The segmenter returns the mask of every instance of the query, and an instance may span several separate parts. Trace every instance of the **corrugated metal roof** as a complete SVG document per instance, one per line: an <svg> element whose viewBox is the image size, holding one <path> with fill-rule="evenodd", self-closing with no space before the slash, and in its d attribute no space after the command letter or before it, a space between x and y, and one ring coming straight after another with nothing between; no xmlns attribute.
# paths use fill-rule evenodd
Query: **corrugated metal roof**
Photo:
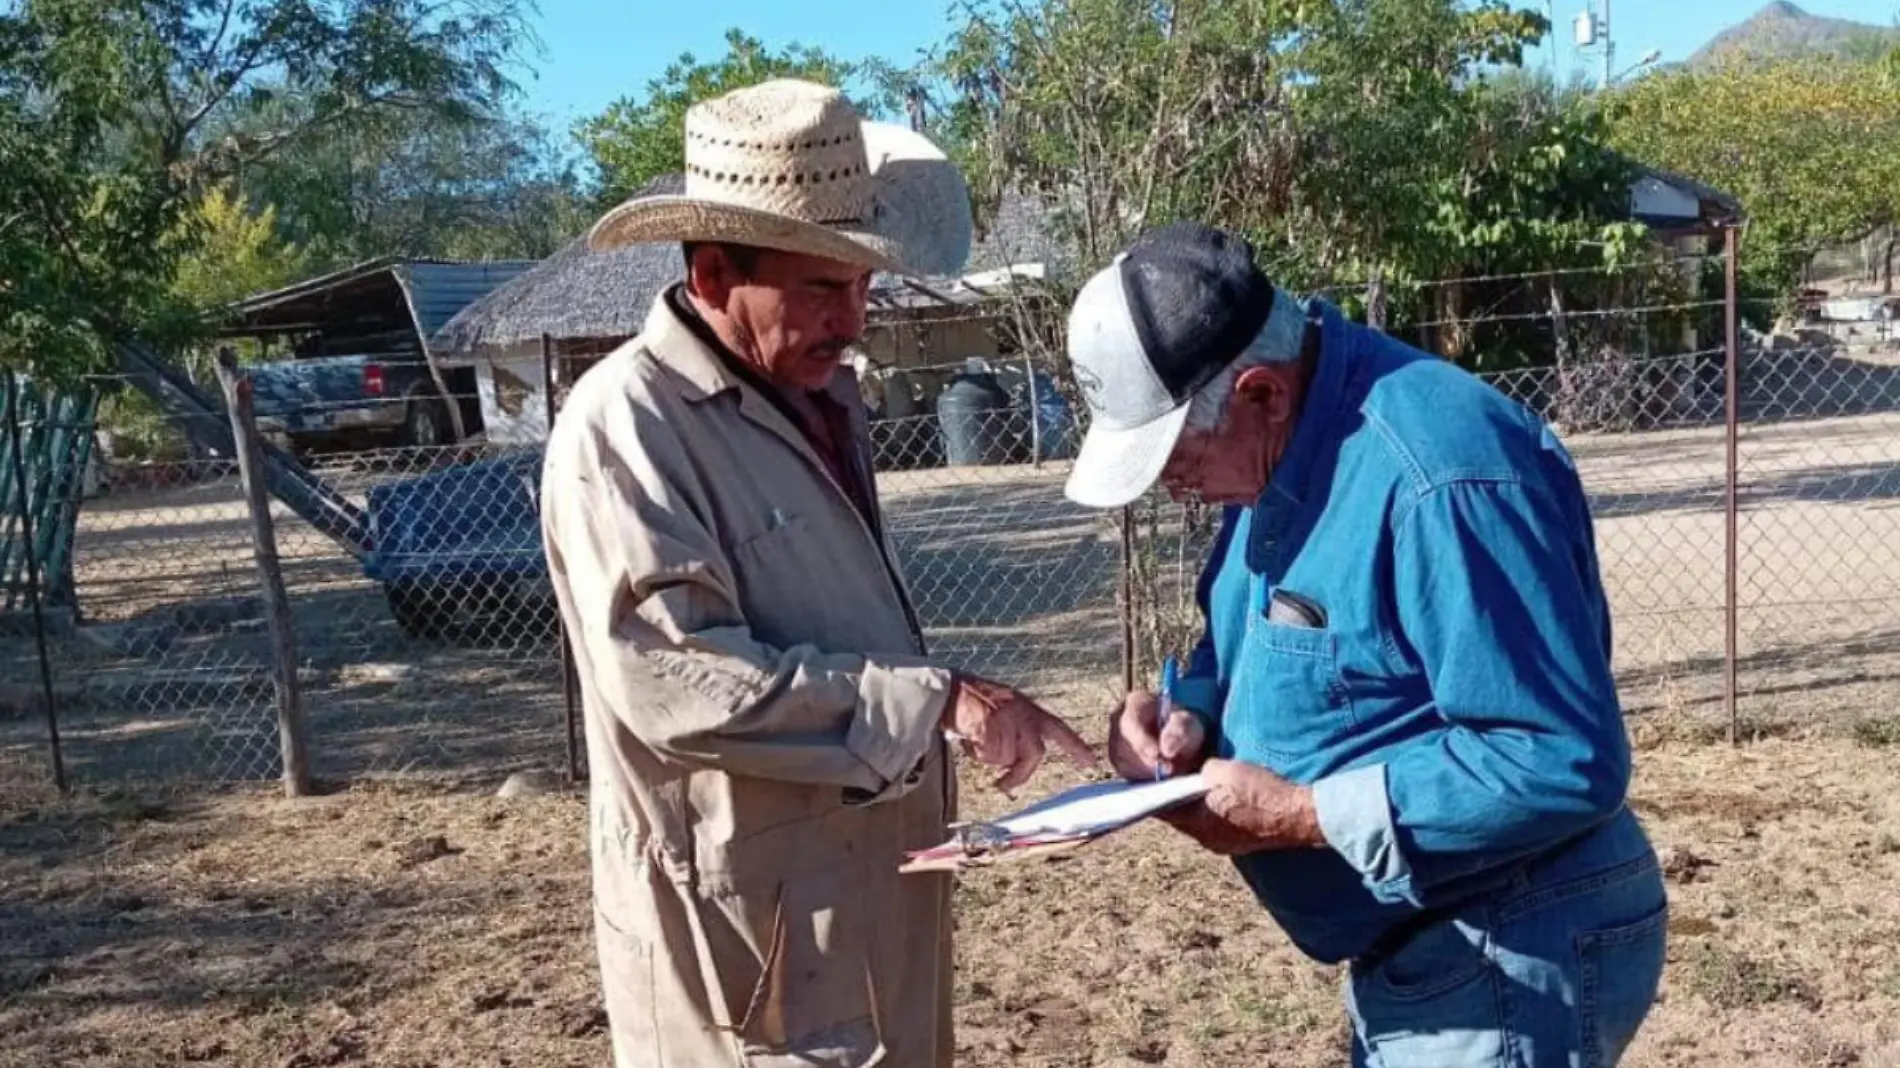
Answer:
<svg viewBox="0 0 1900 1068"><path fill-rule="evenodd" d="M386 271L399 261L390 257L382 257L349 265L326 274L301 280L277 289L255 293L232 303L224 309L226 313L238 318L248 317L313 293L345 286L372 275Z"/></svg>
<svg viewBox="0 0 1900 1068"><path fill-rule="evenodd" d="M420 338L428 339L463 308L535 266L534 260L461 261L381 258L357 264L272 291L252 295L226 308L225 334L239 334L258 329L322 323L345 304L367 300L387 302L400 301Z"/></svg>
<svg viewBox="0 0 1900 1068"><path fill-rule="evenodd" d="M459 312L488 293L532 268L538 262L531 259L460 264L417 262L400 265L396 268L397 280L403 285L420 337L430 339Z"/></svg>

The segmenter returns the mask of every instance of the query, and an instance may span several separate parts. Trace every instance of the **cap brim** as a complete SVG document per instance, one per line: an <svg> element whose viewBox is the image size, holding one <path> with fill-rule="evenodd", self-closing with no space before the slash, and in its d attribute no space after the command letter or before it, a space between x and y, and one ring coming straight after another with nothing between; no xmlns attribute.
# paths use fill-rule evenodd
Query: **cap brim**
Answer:
<svg viewBox="0 0 1900 1068"><path fill-rule="evenodd" d="M1100 509L1118 508L1135 500L1151 489L1165 468L1186 423L1190 405L1182 404L1160 417L1130 428L1115 428L1096 423L1087 432L1064 490L1067 497L1079 505Z"/></svg>

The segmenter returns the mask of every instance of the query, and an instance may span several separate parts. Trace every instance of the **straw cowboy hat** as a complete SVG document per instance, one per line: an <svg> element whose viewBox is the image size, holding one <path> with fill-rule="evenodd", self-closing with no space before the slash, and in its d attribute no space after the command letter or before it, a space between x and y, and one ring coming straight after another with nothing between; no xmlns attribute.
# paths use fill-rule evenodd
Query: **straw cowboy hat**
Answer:
<svg viewBox="0 0 1900 1068"><path fill-rule="evenodd" d="M955 166L924 137L900 126L863 120L839 90L801 80L781 79L734 91L691 107L685 118L685 193L634 198L614 208L594 225L588 236L589 248L607 250L644 242L720 242L801 253L901 275L923 277L959 274L969 255L973 230L967 185Z"/></svg>

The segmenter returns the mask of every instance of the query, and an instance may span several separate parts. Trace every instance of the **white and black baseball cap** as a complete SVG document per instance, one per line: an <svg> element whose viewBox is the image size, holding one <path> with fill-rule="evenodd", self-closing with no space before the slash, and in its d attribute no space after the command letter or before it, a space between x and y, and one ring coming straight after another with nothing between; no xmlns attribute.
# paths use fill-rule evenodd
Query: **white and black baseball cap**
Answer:
<svg viewBox="0 0 1900 1068"><path fill-rule="evenodd" d="M1275 305L1273 285L1254 263L1252 246L1241 237L1199 223L1183 222L1151 230L1083 285L1069 317L1067 346L1072 369L1090 415L1090 425L1064 492L1072 501L1093 508L1117 508L1140 497L1159 478L1181 434L1194 396L1233 362L1260 333Z"/></svg>

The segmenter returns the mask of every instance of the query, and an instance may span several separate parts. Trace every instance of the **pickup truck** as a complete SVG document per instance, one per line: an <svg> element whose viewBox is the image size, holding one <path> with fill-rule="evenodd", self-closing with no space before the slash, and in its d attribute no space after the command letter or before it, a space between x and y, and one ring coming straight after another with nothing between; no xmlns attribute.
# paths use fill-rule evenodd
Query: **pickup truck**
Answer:
<svg viewBox="0 0 1900 1068"><path fill-rule="evenodd" d="M532 644L556 633L558 613L542 547L538 497L542 452L533 447L371 488L367 496L368 525L373 548L363 557L364 576L381 585L392 613L405 635L427 639L454 638L480 645Z"/></svg>
<svg viewBox="0 0 1900 1068"><path fill-rule="evenodd" d="M250 367L258 427L264 437L298 454L343 450L349 451L389 447L442 446L457 442L451 412L426 363L418 359L387 359L362 354L271 361ZM464 429L471 433L479 426L479 408L464 404ZM473 383L465 394L473 397Z"/></svg>

